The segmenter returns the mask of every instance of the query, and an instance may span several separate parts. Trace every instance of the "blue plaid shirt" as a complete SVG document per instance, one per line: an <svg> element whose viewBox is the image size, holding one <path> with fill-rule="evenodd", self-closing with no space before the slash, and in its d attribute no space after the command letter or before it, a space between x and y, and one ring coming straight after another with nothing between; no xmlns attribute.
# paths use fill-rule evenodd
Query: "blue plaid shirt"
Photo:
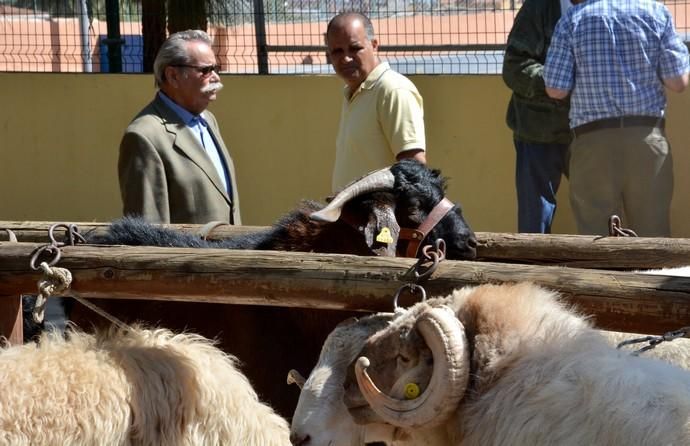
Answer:
<svg viewBox="0 0 690 446"><path fill-rule="evenodd" d="M680 76L690 70L687 48L675 31L671 14L664 4L653 0L588 0L569 9L557 24L547 56L544 71L545 86L571 92L570 128L597 120L628 115L663 116L666 103L664 88L661 80Z"/></svg>

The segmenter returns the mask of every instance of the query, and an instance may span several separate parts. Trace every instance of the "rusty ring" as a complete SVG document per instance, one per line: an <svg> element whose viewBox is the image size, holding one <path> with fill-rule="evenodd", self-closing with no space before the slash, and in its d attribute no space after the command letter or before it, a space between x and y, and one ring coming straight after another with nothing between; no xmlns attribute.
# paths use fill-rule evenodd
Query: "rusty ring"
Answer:
<svg viewBox="0 0 690 446"><path fill-rule="evenodd" d="M398 299L402 290L405 288L409 288L411 290L411 294L414 294L418 290L420 290L421 296L421 302L424 302L426 299L426 293L425 289L421 286L416 284L410 283L406 283L399 288L396 292L394 296L393 302L393 306L394 310L398 308Z"/></svg>
<svg viewBox="0 0 690 446"><path fill-rule="evenodd" d="M432 254L429 253L432 249L436 250L433 253L438 260L441 261L445 259L446 243L444 239L438 237L432 246L432 244L425 245L422 249L423 254L427 260L432 260Z"/></svg>
<svg viewBox="0 0 690 446"><path fill-rule="evenodd" d="M33 270L37 270L40 268L36 266L36 262L41 254L45 252L54 252L54 258L47 264L52 267L60 260L61 256L61 252L58 246L54 245L45 245L36 249L32 254L30 262L30 266Z"/></svg>

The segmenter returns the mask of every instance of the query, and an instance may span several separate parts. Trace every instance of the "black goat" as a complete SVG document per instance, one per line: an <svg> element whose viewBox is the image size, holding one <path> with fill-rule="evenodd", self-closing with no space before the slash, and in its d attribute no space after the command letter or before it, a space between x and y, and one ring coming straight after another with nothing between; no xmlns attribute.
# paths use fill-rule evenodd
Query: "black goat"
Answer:
<svg viewBox="0 0 690 446"><path fill-rule="evenodd" d="M198 236L151 225L138 218L126 217L113 223L106 235L90 238L90 243L148 246L201 247L214 248L273 250L367 255L376 254L393 256L402 249L401 228L418 229L439 203L444 203L445 181L438 170L432 170L414 160L403 160L386 169L372 173L346 187L326 206L307 200L268 229L223 240L205 240ZM459 206L449 205L425 233L425 240L430 243L439 238L445 239L448 259L471 259L475 257L477 243L473 233L464 219ZM391 237L389 243L378 241L376 236L385 228Z"/></svg>
<svg viewBox="0 0 690 446"><path fill-rule="evenodd" d="M326 206L306 201L267 230L215 241L149 224L139 219L126 217L113 223L105 236L87 237L90 243L134 245L274 250L370 255L375 254L392 256L402 251L413 257L422 238L432 242L439 238L445 239L447 257L451 259L471 259L475 257L477 243L473 233L463 218L460 208L444 198L445 182L438 170L432 170L412 160L403 160L386 169L372 173L349 185ZM316 362L324 340L339 322L358 313L342 311L176 302L99 300L98 304L116 316L127 321L142 320L159 324L172 329L190 329L210 338L217 337L223 349L243 360L245 372L259 394L284 416L292 416L298 396L297 389L286 388L285 378L289 369L310 370ZM74 306L71 319L79 325L88 326L92 318L81 306ZM391 239L381 241L375 240L384 228ZM417 240L406 236L416 232Z"/></svg>

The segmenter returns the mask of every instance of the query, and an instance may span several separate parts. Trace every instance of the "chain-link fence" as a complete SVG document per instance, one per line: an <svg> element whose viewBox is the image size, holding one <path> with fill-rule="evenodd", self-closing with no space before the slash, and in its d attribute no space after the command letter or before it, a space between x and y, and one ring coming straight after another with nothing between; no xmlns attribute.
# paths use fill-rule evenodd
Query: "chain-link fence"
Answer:
<svg viewBox="0 0 690 446"><path fill-rule="evenodd" d="M169 32L191 28L206 29L213 39L217 56L224 73L294 74L329 73L333 71L326 61L323 36L328 20L339 11L360 10L371 18L381 45L380 55L402 73L486 74L500 72L504 45L521 0L0 0L0 71L79 72L150 72L155 52ZM688 34L688 0L666 0L680 34Z"/></svg>

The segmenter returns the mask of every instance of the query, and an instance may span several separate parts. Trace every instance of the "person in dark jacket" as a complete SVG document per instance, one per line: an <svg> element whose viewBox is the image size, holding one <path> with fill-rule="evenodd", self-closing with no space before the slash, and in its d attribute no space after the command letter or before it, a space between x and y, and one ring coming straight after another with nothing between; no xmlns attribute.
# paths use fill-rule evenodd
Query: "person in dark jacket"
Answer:
<svg viewBox="0 0 690 446"><path fill-rule="evenodd" d="M571 139L568 116L569 108L568 101L558 101L550 98L546 93L542 74L547 52L555 26L561 16L571 5L569 0L526 0L514 20L508 39L503 65L503 80L513 93L507 109L507 124L513 131L516 154L516 186L518 202L518 232L533 233L550 233L556 209L556 196L562 177L568 175L568 149Z"/></svg>

